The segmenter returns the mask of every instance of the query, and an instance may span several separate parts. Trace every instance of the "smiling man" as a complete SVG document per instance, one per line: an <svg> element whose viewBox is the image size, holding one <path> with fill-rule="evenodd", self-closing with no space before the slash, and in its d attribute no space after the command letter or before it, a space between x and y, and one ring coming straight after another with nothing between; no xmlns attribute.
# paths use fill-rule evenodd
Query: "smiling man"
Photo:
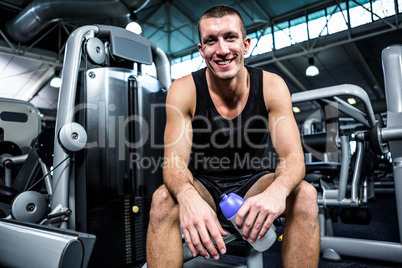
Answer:
<svg viewBox="0 0 402 268"><path fill-rule="evenodd" d="M281 78L271 73L244 65L244 57L250 49L251 40L247 37L243 19L235 9L225 5L218 5L207 10L201 18L198 27L200 42L198 48L206 63L207 67L175 81L169 90L167 100L167 120L165 132L165 158L169 164L164 166L164 184L153 195L147 239L147 257L148 267L182 267L182 242L180 227L190 250L195 257L198 253L206 258L218 259L220 254L225 254L227 249L221 237L227 235L218 221L220 196L225 193L235 192L247 200L236 215L236 225L243 228L242 236L252 243L265 235L275 219L280 216L286 217L282 247L282 261L284 267L318 267L320 237L319 232L317 198L315 189L304 181L304 159L298 129L293 115L289 90ZM268 166L266 159L272 160L272 156L267 154L267 150L272 144L281 162L276 166Z"/></svg>

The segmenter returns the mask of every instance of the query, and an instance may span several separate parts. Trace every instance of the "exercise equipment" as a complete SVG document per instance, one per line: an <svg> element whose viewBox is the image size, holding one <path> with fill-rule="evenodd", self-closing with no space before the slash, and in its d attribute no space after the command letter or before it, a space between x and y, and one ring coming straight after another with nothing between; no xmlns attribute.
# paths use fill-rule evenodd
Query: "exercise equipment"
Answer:
<svg viewBox="0 0 402 268"><path fill-rule="evenodd" d="M46 129L39 134L25 155L10 156L6 154L1 157L5 172L6 184L0 186L0 207L4 217L10 217L11 214L15 219L27 222L38 222L42 220L48 209L49 204L47 199L52 196L52 188L49 169L51 162L53 151L53 143L50 144L50 148L44 148L49 146L49 142L53 142L54 129ZM41 180L44 180L46 193L38 193L42 187ZM10 175L15 168L17 172L15 176ZM48 175L43 177L43 173ZM3 142L9 144L11 142Z"/></svg>
<svg viewBox="0 0 402 268"><path fill-rule="evenodd" d="M24 223L11 220L0 219L0 233L3 243L0 243L0 251L2 254L0 260L0 267L30 267L34 268L49 267L87 267L93 246L95 242L95 236L88 234L46 226L36 224Z"/></svg>
<svg viewBox="0 0 402 268"><path fill-rule="evenodd" d="M145 258L145 236L151 197L153 192L162 183L163 137L165 117L164 105L167 89L170 85L170 65L164 53L147 39L120 28L109 26L98 25L80 27L68 39L63 69L55 133L57 138L54 145L54 165L68 158L53 174L53 193L52 212L62 216L52 218L49 222L54 225L96 235L97 239L91 258L90 266L115 266L132 265L143 262ZM155 64L158 79L141 74L141 64ZM132 211L133 205L138 208L137 214ZM64 213L69 210L73 213L67 217Z"/></svg>
<svg viewBox="0 0 402 268"><path fill-rule="evenodd" d="M33 139L37 137L41 130L41 120L39 110L29 102L12 99L0 98L0 167L4 168L4 173L1 173L0 178L0 185L10 187L15 176L15 171L18 166L25 161Z"/></svg>
<svg viewBox="0 0 402 268"><path fill-rule="evenodd" d="M41 131L41 119L39 110L29 102L12 99L0 98L0 142L12 142L20 148L21 152L25 154L33 141Z"/></svg>
<svg viewBox="0 0 402 268"><path fill-rule="evenodd" d="M72 263L68 263L68 267L101 267L132 266L145 261L145 239L151 196L154 191L162 182L163 150L163 136L165 120L165 101L167 89L170 85L170 66L166 55L155 45L145 38L120 28L102 25L78 27L70 36L66 45L54 138L53 151L42 151L40 156L47 156L45 161L52 161L53 170L45 172L43 177L45 181L51 176L48 194L50 209L38 224L30 223L31 229L25 237L27 241L24 250L29 252L36 242L41 250L31 250L34 254L20 260L12 260L16 256L5 257L4 263L10 266L20 266L32 259L32 263L39 263L48 250L46 245L54 245L55 257L47 265L39 266L63 267L66 256L76 255L77 260ZM23 242L19 237L20 230L25 228L21 222L27 215L30 221L38 222L36 216L20 211L24 206L33 210L44 201L36 194L28 191L19 195L15 206L19 209L11 214L15 219L6 225L0 225L0 229L7 228L7 239L15 240L10 249L0 248L0 255L9 250L19 252L18 245ZM62 251L63 246L52 241L59 239L57 235L41 240L41 225L56 232L69 233L76 237L88 236L92 242L82 251L75 240L63 239L61 243L72 246L67 253ZM155 64L157 79L141 73L142 64ZM35 203L27 203L35 198Z"/></svg>
<svg viewBox="0 0 402 268"><path fill-rule="evenodd" d="M321 251L324 259L340 260L340 256L346 256L371 259L398 263L402 263L402 247L401 243L350 238L333 236L331 217L327 212L329 207L348 208L358 209L362 203L359 193L359 185L362 168L364 149L364 143L368 142L377 154L385 154L389 149L392 159L396 201L400 236L402 242L402 109L402 45L395 45L384 49L382 54L387 106L387 124L385 128L381 119L375 117L368 97L364 90L354 85L342 85L292 94L292 103L307 101L319 100L329 106L336 107L338 111L354 119L365 127L367 131L359 131L355 133L357 145L356 158L352 177L350 198L346 198L345 193L348 185L349 163L349 141L347 136L338 135L335 140L335 144L340 146L342 156L338 186L324 179L322 173L319 178L321 191L318 198L318 202L320 209L319 217L321 232ZM363 106L363 112L343 101L342 96L352 96L360 100ZM326 141L331 143L331 138Z"/></svg>

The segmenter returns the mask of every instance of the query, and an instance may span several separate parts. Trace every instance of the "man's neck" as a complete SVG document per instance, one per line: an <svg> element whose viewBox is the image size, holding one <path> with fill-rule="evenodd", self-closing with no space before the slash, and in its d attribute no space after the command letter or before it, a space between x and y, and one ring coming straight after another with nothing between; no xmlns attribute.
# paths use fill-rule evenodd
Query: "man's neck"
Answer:
<svg viewBox="0 0 402 268"><path fill-rule="evenodd" d="M250 81L248 72L245 66L234 79L228 80L215 79L212 75L208 74L208 68L207 71L207 80L208 86L212 100L217 110L220 114L222 116L229 119L232 119L238 116L246 105L248 99L250 88Z"/></svg>
<svg viewBox="0 0 402 268"><path fill-rule="evenodd" d="M249 75L247 70L244 66L236 77L232 79L223 80L213 76L207 69L206 74L207 82L209 90L215 95L219 96L222 100L227 101L231 101L229 102L240 100L244 93L248 92L249 86Z"/></svg>

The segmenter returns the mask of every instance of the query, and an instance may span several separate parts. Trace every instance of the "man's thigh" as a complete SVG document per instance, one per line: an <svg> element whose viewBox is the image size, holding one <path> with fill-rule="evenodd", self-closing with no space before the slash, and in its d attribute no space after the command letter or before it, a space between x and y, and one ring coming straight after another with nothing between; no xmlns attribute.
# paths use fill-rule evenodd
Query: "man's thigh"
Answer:
<svg viewBox="0 0 402 268"><path fill-rule="evenodd" d="M194 186L195 188L203 199L216 211L217 211L217 209L215 203L215 202L212 196L205 187L202 183L195 178L194 179Z"/></svg>
<svg viewBox="0 0 402 268"><path fill-rule="evenodd" d="M274 180L274 173L270 173L270 174L265 175L258 180L248 191L245 196L245 199L256 195L264 191ZM301 192L302 188L310 188L311 185L308 185L309 183L303 180L302 180L298 186L293 190L287 198L286 201L286 208L282 216L286 216L289 209L291 209L295 203L300 192ZM313 195L311 196L317 196L315 195L311 194Z"/></svg>
<svg viewBox="0 0 402 268"><path fill-rule="evenodd" d="M261 193L262 192L274 181L274 173L270 173L263 176L254 183L246 193L244 197L246 199L250 197L254 196Z"/></svg>

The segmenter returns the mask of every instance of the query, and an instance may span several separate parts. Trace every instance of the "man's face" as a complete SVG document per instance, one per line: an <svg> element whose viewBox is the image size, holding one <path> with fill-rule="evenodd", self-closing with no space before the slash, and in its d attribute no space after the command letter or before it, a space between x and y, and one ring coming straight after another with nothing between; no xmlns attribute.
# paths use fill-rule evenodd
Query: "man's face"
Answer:
<svg viewBox="0 0 402 268"><path fill-rule="evenodd" d="M251 39L247 37L243 37L240 28L240 18L235 15L228 15L221 18L208 18L200 20L200 28L201 44L198 44L198 48L210 71L218 78L226 80L229 79L234 79L244 65L244 55L247 54L251 41Z"/></svg>

